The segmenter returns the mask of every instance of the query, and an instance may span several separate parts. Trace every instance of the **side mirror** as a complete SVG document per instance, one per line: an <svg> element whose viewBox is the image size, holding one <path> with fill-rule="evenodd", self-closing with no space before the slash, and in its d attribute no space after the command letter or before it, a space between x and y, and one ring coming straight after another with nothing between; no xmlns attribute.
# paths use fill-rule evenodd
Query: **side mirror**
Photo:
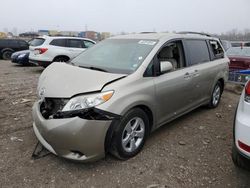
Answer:
<svg viewBox="0 0 250 188"><path fill-rule="evenodd" d="M161 61L160 64L160 69L161 73L165 73L169 71L173 70L173 66L171 62L167 61Z"/></svg>

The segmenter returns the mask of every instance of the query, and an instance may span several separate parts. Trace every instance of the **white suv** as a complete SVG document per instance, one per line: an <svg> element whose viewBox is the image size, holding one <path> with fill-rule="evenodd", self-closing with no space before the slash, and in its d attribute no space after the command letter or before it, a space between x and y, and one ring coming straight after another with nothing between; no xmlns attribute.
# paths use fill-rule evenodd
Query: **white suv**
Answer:
<svg viewBox="0 0 250 188"><path fill-rule="evenodd" d="M237 166L250 170L250 82L249 80L247 84L246 84L241 96L239 102L235 115L234 128L234 142L232 150L232 157L233 161Z"/></svg>
<svg viewBox="0 0 250 188"><path fill-rule="evenodd" d="M30 49L29 62L41 66L46 67L52 63L53 62L66 62L74 58L86 49L94 45L95 43L96 42L89 39L84 38L68 37L56 37L42 36L44 37L35 38L29 48Z"/></svg>

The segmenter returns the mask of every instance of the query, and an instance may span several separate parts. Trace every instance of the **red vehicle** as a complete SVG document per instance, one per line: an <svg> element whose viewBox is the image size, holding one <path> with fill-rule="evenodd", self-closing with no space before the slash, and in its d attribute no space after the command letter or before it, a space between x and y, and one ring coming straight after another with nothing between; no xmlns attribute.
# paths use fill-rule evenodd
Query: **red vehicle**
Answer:
<svg viewBox="0 0 250 188"><path fill-rule="evenodd" d="M250 47L246 47L241 46L243 47L232 47L226 52L228 57L229 57L230 61L229 68L231 70L243 70L250 69Z"/></svg>

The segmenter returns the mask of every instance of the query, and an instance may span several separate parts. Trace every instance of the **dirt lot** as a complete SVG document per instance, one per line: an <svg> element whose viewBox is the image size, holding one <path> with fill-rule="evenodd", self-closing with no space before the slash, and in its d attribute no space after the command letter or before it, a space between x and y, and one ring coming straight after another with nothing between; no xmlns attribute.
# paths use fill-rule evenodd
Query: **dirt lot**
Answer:
<svg viewBox="0 0 250 188"><path fill-rule="evenodd" d="M226 91L224 92L221 103L217 109L209 110L205 108L200 108L177 120L161 128L152 134L148 140L142 152L132 159L125 161L120 161L109 155L104 159L95 163L88 164L74 163L57 157L52 155L36 160L32 160L31 155L37 142L32 129L31 107L36 98L36 87L38 78L43 69L38 67L25 67L13 65L8 61L0 60L0 177L0 187L176 187L250 187L250 173L235 167L231 160L232 130L232 125L234 112L239 96L239 95Z"/></svg>

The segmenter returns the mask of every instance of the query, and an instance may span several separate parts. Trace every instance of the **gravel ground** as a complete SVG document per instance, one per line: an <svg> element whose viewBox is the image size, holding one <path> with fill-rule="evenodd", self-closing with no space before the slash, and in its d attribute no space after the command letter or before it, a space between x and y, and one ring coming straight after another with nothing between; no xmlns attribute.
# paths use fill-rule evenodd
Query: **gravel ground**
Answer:
<svg viewBox="0 0 250 188"><path fill-rule="evenodd" d="M124 161L120 161L109 155L104 159L94 163L85 164L75 163L50 155L40 159L32 160L31 155L37 142L32 129L31 107L36 98L36 88L38 77L44 69L37 67L25 67L13 65L8 61L0 60L0 175L0 187L117 187L218 187L250 187L250 173L234 166L231 159L232 134L233 116L239 97L237 93L229 92L227 89L223 94L222 101L218 108L210 110L204 108L200 108L164 126L153 133L147 141L145 146L140 154L130 160Z"/></svg>

